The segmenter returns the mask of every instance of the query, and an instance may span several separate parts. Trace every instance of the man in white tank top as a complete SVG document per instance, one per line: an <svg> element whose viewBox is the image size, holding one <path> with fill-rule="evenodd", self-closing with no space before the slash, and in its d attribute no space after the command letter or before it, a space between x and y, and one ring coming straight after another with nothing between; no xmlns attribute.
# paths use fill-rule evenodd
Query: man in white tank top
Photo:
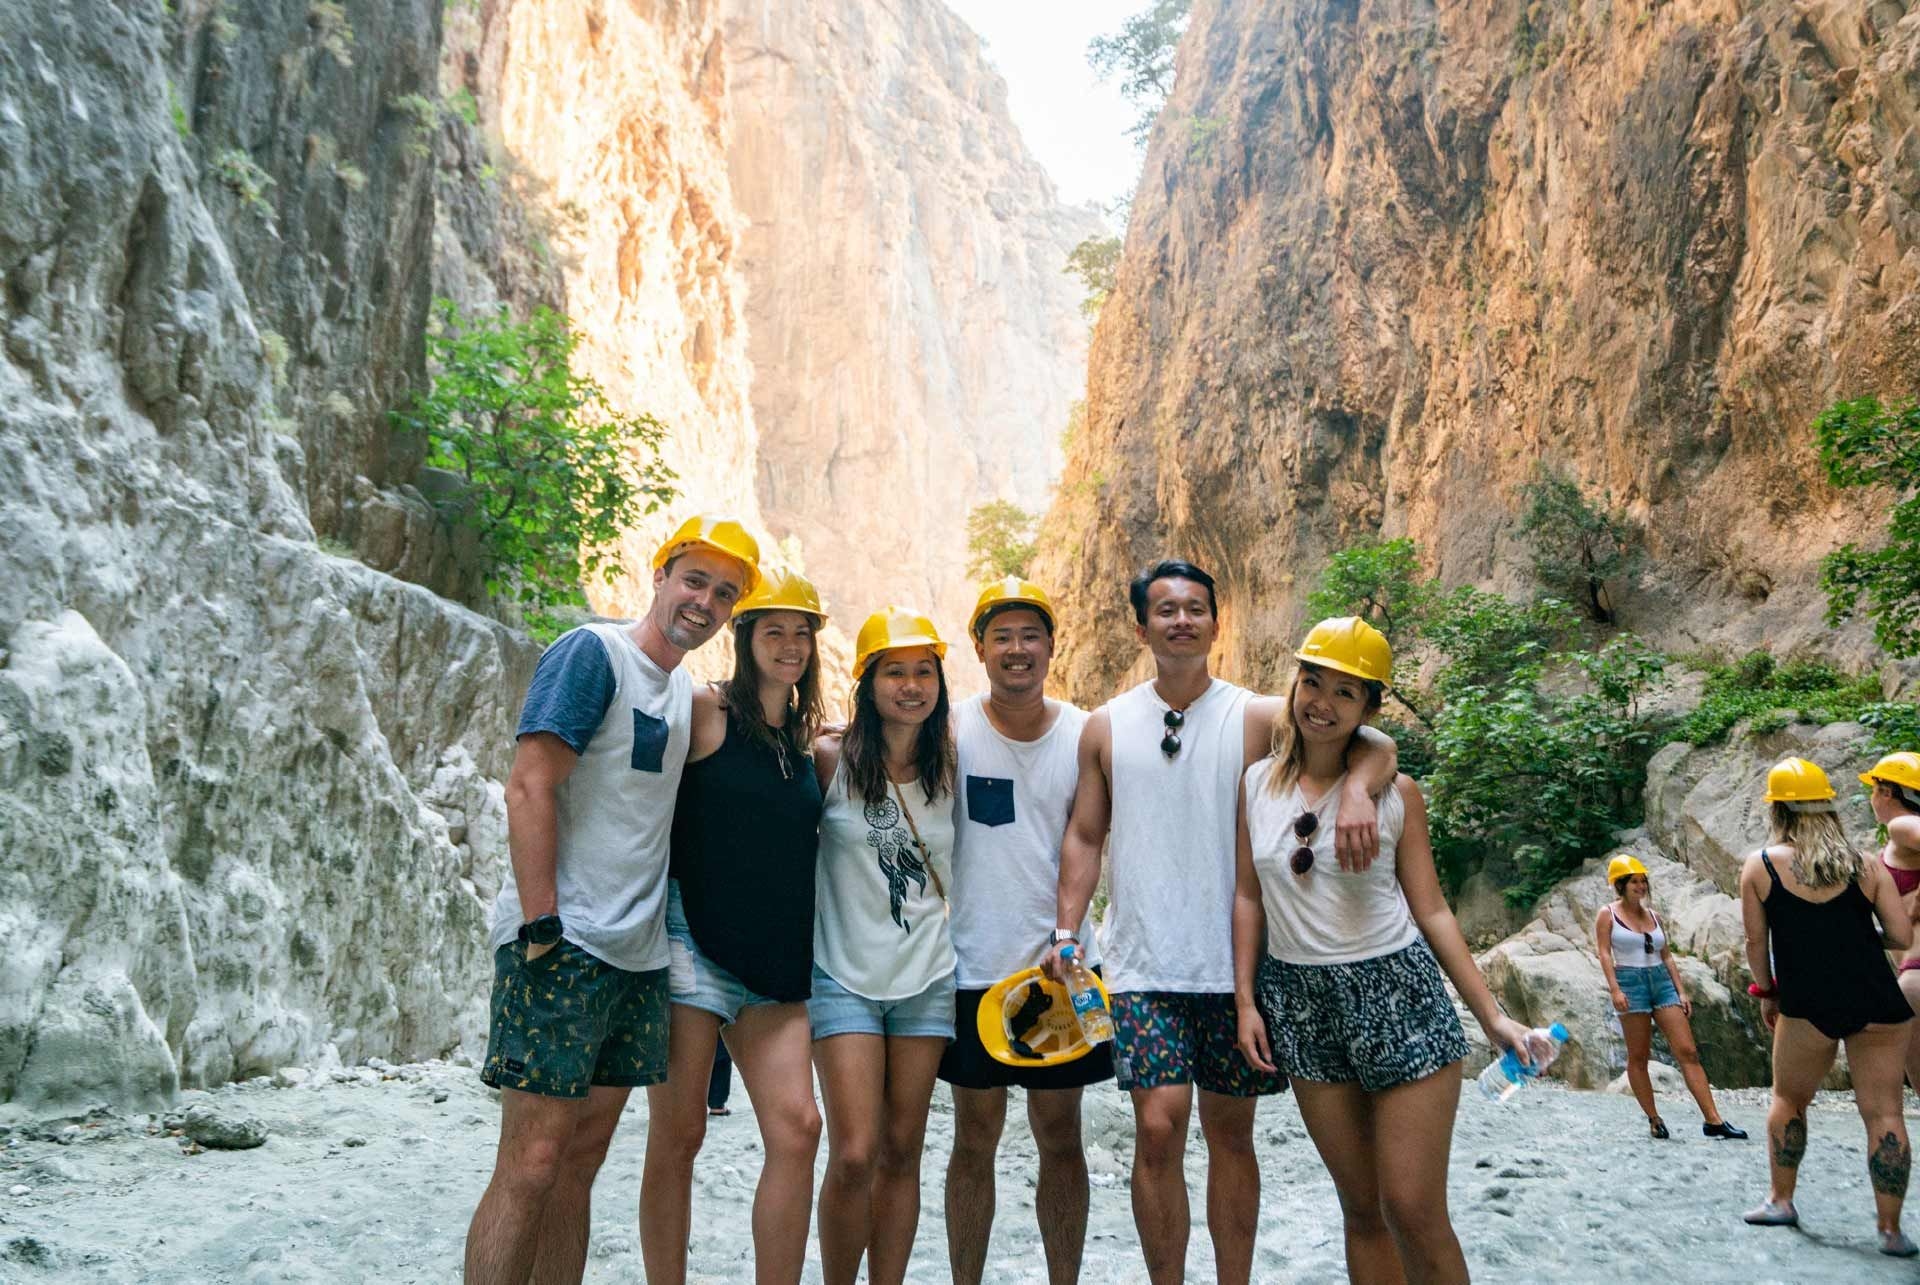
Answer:
<svg viewBox="0 0 1920 1285"><path fill-rule="evenodd" d="M1128 587L1140 641L1152 651L1157 677L1118 696L1090 716L1080 744L1077 792L1061 853L1057 924L1078 925L1098 884L1102 845L1111 848L1110 900L1101 935L1116 1030L1115 1055L1119 1084L1130 1091L1137 1126L1132 1190L1135 1219L1150 1278L1156 1285L1183 1280L1191 1220L1183 1156L1196 1086L1208 1150L1209 1226L1219 1282L1249 1281L1259 1206L1259 1173L1252 1140L1256 1098L1285 1089L1285 1079L1253 1071L1238 1053L1231 950L1238 782L1246 765L1266 752L1284 698L1262 698L1210 674L1208 660L1219 626L1213 579L1189 562L1165 561L1148 568ZM1393 781L1398 765L1391 740L1375 731L1354 753L1335 838L1341 865L1361 869L1378 853L1374 797Z"/></svg>
<svg viewBox="0 0 1920 1285"><path fill-rule="evenodd" d="M501 1090L502 1128L494 1172L470 1225L465 1248L466 1282L525 1285L539 1257L543 1279L580 1279L585 1269L591 1188L632 1088L665 1081L669 1030L668 951L664 928L671 819L690 736L692 689L680 660L715 634L757 578L758 545L735 520L702 516L687 521L655 555L654 600L633 626L594 623L568 632L543 653L523 708L506 792L511 867L496 903L491 932L495 964L489 1044L481 1078Z"/></svg>
<svg viewBox="0 0 1920 1285"><path fill-rule="evenodd" d="M1038 1068L1012 1067L991 1059L980 1040L975 1018L984 992L999 980L1044 961L1052 945L1061 841L1077 785L1079 740L1087 715L1072 704L1044 697L1056 626L1050 602L1039 586L1014 577L985 586L969 625L991 689L957 707L955 720L959 778L956 794L951 927L956 959L956 1033L938 1073L952 1087L954 1132L945 1196L951 1279L961 1285L978 1285L983 1276L995 1204L995 1163L1011 1086L1022 1086L1039 1161L1035 1205L1051 1280L1077 1280L1084 1244L1090 1194L1079 1112L1084 1086L1112 1079L1111 1050L1105 1044L1073 1062Z"/></svg>

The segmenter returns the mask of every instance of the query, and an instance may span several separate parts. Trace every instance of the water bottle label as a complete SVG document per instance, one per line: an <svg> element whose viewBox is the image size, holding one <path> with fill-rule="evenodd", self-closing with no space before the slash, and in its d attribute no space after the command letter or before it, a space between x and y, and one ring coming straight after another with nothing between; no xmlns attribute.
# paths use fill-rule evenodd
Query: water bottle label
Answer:
<svg viewBox="0 0 1920 1285"><path fill-rule="evenodd" d="M1075 1012L1082 1015L1094 1012L1105 1011L1098 990L1090 989L1075 993L1072 997L1072 1004Z"/></svg>

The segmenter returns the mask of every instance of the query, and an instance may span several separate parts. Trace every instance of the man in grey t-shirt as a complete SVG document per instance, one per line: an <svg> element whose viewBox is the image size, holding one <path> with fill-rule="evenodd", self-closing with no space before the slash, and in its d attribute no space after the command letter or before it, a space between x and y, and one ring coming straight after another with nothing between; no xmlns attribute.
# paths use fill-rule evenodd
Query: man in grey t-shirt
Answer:
<svg viewBox="0 0 1920 1285"><path fill-rule="evenodd" d="M711 638L758 579L758 546L738 521L698 516L683 524L655 555L654 600L633 626L593 624L566 633L541 657L516 731L518 747L506 788L512 868L495 905L491 935L496 952L490 1034L482 1079L501 1090L502 1128L494 1172L469 1228L465 1257L466 1281L522 1285L537 1268L540 1280L581 1279L586 1262L591 1188L631 1089L666 1077L669 1005L664 914L672 811L689 738L692 686L679 661Z"/></svg>

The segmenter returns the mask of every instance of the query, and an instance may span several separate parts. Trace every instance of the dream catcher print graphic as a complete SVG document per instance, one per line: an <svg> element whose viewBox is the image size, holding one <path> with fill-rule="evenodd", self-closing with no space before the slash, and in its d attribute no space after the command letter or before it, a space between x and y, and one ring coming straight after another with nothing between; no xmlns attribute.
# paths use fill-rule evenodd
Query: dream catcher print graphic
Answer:
<svg viewBox="0 0 1920 1285"><path fill-rule="evenodd" d="M892 797L884 796L878 800L865 802L863 816L869 827L865 841L876 851L879 867L888 885L891 917L905 932L911 928L903 912L909 881L917 884L920 893L925 894L928 880L927 867L915 842L900 825L901 810Z"/></svg>

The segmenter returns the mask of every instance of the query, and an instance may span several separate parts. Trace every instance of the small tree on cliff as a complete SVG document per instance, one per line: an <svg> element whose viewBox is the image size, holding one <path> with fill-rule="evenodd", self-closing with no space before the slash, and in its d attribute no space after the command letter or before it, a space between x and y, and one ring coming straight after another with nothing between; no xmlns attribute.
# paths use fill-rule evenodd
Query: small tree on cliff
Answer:
<svg viewBox="0 0 1920 1285"><path fill-rule="evenodd" d="M1090 319L1095 319L1115 286L1122 247L1122 241L1116 236L1087 237L1072 249L1063 271L1080 279L1086 291L1080 306L1083 315Z"/></svg>
<svg viewBox="0 0 1920 1285"><path fill-rule="evenodd" d="M1187 22L1191 0L1151 0L1141 12L1123 22L1116 32L1095 37L1088 43L1088 64L1104 80L1118 72L1120 93L1142 113L1128 131L1139 143L1144 141L1173 85L1174 55Z"/></svg>
<svg viewBox="0 0 1920 1285"><path fill-rule="evenodd" d="M1632 543L1633 527L1626 518L1588 500L1576 482L1551 468L1543 468L1535 482L1521 487L1520 495L1529 502L1521 521L1521 533L1532 547L1535 576L1547 592L1582 604L1593 621L1608 625L1615 621L1615 605L1608 583L1619 581L1631 582L1638 575L1639 559Z"/></svg>
<svg viewBox="0 0 1920 1285"><path fill-rule="evenodd" d="M1864 597L1876 642L1895 658L1920 654L1920 485L1920 401L1889 409L1872 396L1836 403L1816 417L1814 430L1822 465L1835 487L1885 486L1902 497L1890 512L1885 547L1870 553L1850 543L1822 559L1820 580L1828 600L1827 621L1836 625L1856 614Z"/></svg>
<svg viewBox="0 0 1920 1285"><path fill-rule="evenodd" d="M969 514L967 524L968 576L983 580L1026 575L1036 551L1035 534L1037 517L1006 500L995 500L975 507Z"/></svg>
<svg viewBox="0 0 1920 1285"><path fill-rule="evenodd" d="M469 483L466 490L439 503L445 518L476 530L490 591L534 608L581 602L583 577L615 580L620 569L611 544L640 519L674 497L673 473L657 456L668 430L649 414L628 415L613 408L595 380L574 374L569 363L578 339L564 316L541 307L525 322L515 322L504 312L467 318L451 300L439 299L427 343L432 375L431 389L391 417L396 427L425 436L429 464L457 472Z"/></svg>

